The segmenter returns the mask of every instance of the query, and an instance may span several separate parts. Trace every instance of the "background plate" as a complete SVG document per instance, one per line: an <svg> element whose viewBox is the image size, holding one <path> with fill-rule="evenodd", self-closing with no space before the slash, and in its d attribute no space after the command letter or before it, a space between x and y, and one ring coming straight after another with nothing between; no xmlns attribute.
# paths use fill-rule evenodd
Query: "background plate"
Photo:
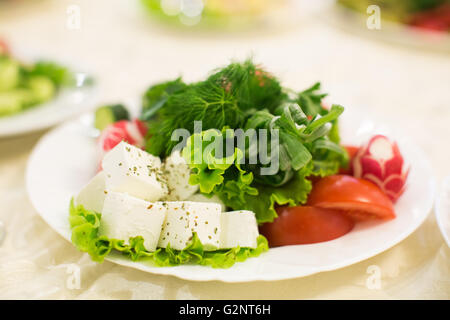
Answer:
<svg viewBox="0 0 450 320"><path fill-rule="evenodd" d="M45 129L86 111L95 106L95 86L82 83L81 81L86 75L83 73L75 73L80 82L75 88L65 88L61 90L55 98L41 105L32 108L26 111L10 116L0 117L0 137L17 135Z"/></svg>
<svg viewBox="0 0 450 320"><path fill-rule="evenodd" d="M349 9L336 3L334 6L329 6L323 13L326 21L338 27L360 36L361 38L374 39L412 48L416 49L432 51L443 53L450 53L450 33L446 32L433 32L429 30L414 27L401 23L382 19L380 29L371 30L367 28L367 20L370 14L362 13ZM381 16L383 16L383 9L381 9Z"/></svg>
<svg viewBox="0 0 450 320"><path fill-rule="evenodd" d="M12 55L17 58L26 63L32 63L39 60L52 61L67 67L70 71L74 73L76 80L76 85L72 87L63 87L53 99L23 112L15 114L10 116L0 117L0 138L5 137L23 134L45 129L78 115L91 109L96 106L97 91L95 81L90 72L85 72L85 67L80 68L78 64L71 61L60 61L47 56L43 58L32 50L22 49L13 51ZM94 83L90 83L93 79Z"/></svg>
<svg viewBox="0 0 450 320"><path fill-rule="evenodd" d="M257 258L252 258L242 263L238 263L228 269L215 269L208 267L189 265L173 267L154 267L144 262L133 262L120 255L109 256L106 260L152 273L170 275L185 279L198 281L217 280L227 282L241 282L261 280L277 280L301 277L320 272L334 270L356 263L380 253L400 242L420 226L430 211L433 203L435 186L431 166L424 153L414 144L405 137L355 113L345 112L340 127L344 143L357 144L367 140L372 134L379 133L386 134L396 140L405 158L412 165L406 190L395 206L397 218L388 222L379 222L361 223L345 236L331 241L317 244L288 246L271 249ZM66 239L70 240L70 229L68 221L68 208L70 199L93 177L98 167L98 157L95 139L89 133L91 128L83 121L73 121L57 128L45 135L35 148L29 160L26 176L28 194L37 211L50 226Z"/></svg>

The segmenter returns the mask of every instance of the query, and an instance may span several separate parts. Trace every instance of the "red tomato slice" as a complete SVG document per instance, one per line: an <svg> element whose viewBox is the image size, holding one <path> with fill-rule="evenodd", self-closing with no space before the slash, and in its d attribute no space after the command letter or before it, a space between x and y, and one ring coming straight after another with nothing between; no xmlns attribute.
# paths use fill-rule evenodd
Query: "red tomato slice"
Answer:
<svg viewBox="0 0 450 320"><path fill-rule="evenodd" d="M270 246L272 247L288 245L307 244L322 242L338 238L349 232L353 228L354 224L353 220L340 212L334 210L305 206L290 207L284 206L277 208L278 217L271 223L264 224L260 227L260 231L268 240Z"/></svg>
<svg viewBox="0 0 450 320"><path fill-rule="evenodd" d="M321 179L314 184L311 192L308 198L308 205L315 206L323 208L339 210L344 212L357 221L362 221L376 219L381 219L385 220L395 218L395 214L392 202L376 185L369 181L345 175L333 175Z"/></svg>
<svg viewBox="0 0 450 320"><path fill-rule="evenodd" d="M359 149L359 147L353 146L344 146L347 152L349 157L349 161L348 168L342 168L339 170L339 174L345 174L352 175L353 170L352 167L353 160L355 156Z"/></svg>

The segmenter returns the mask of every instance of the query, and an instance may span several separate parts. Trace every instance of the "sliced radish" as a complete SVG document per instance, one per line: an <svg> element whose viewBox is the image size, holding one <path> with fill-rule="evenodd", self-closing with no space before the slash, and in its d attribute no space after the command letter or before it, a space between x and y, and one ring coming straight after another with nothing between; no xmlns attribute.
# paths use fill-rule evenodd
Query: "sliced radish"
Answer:
<svg viewBox="0 0 450 320"><path fill-rule="evenodd" d="M145 137L147 130L146 124L139 120L136 119L132 121L122 120L117 122L107 127L103 130L99 140L99 144L102 151L105 152L109 151L122 141L126 141L128 143L140 148L143 148L145 144Z"/></svg>
<svg viewBox="0 0 450 320"><path fill-rule="evenodd" d="M398 199L403 192L405 187L405 183L409 172L405 167L403 158L396 143L392 142L384 135L376 135L370 139L368 143L360 148L352 161L353 175L357 178L362 178L370 181L376 184L394 202Z"/></svg>
<svg viewBox="0 0 450 320"><path fill-rule="evenodd" d="M106 153L113 148L122 141L126 141L128 143L140 148L145 148L145 137L147 133L147 127L145 123L137 119L131 121L127 120L121 120L114 123L108 126L102 131L98 141L100 152L100 161L98 165L98 171L102 171L101 161Z"/></svg>

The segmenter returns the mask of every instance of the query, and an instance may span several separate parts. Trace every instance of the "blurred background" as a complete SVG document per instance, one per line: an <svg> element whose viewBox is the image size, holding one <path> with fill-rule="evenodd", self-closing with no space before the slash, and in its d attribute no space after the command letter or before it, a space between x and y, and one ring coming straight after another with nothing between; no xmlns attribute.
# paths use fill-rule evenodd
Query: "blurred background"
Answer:
<svg viewBox="0 0 450 320"><path fill-rule="evenodd" d="M188 82L202 78L211 70L235 60L252 57L280 78L285 86L301 90L320 80L328 101L341 104L350 112L357 109L403 131L418 143L431 160L438 182L450 173L448 165L450 128L450 2L445 0L361 1L250 0L0 0L0 36L13 54L70 62L93 75L98 89L98 103L125 102L138 111L142 93L153 83L181 76ZM325 275L319 275L293 281L294 286L287 286L287 282L276 282L269 291L267 285L221 285L222 290L208 290L213 285L202 285L147 274L144 283L137 271L124 271L107 263L91 272L96 275L109 271L122 272L126 286L141 282L141 292L121 293L118 287L108 287L111 275L92 283L93 288L81 293L67 292L58 285L58 280L47 272L52 265L74 260L74 250L55 262L53 252L70 245L51 241L57 237L38 217L27 200L24 183L24 169L32 148L45 131L0 139L0 203L4 204L0 210L0 218L9 226L26 225L29 237L35 235L44 239L30 248L26 237L23 247L0 247L0 283L0 296L7 291L9 297L24 295L28 297L107 297L109 292L115 292L114 297L138 297L143 291L148 298L231 298L239 286L240 298L293 298L382 297L417 298L448 297L448 288L436 279L447 272L448 263L442 267L442 241L432 216L408 241L415 245L403 251L393 249L374 258L395 276L388 291L366 293L362 279L353 275L357 267L364 271L371 261ZM35 279L28 289L15 286L14 277L28 277ZM412 248L421 245L423 239L427 239L427 248L419 258ZM26 250L41 252L32 262L23 260ZM389 258L402 259L406 258L417 257L399 265L390 263ZM438 271L424 271L423 265L438 263ZM423 275L412 282L411 275L421 271ZM338 279L347 277L346 283Z"/></svg>

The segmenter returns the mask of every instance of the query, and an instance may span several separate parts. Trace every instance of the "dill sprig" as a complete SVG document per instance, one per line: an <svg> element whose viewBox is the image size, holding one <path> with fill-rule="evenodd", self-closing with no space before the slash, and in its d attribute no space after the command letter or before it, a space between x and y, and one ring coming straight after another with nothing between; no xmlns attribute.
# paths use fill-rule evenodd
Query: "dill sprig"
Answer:
<svg viewBox="0 0 450 320"><path fill-rule="evenodd" d="M194 127L194 121L202 121L202 130L214 128L220 129L225 126L232 128L243 127L246 119L253 111L266 109L273 110L281 104L287 97L277 79L250 60L240 63L233 63L222 69L217 70L205 80L188 85L183 83L181 79L152 86L146 93L144 97L142 119L150 122L149 138L147 142L147 152L163 157L169 154L173 148L178 142L170 140L172 133L175 129L184 128L193 133Z"/></svg>

